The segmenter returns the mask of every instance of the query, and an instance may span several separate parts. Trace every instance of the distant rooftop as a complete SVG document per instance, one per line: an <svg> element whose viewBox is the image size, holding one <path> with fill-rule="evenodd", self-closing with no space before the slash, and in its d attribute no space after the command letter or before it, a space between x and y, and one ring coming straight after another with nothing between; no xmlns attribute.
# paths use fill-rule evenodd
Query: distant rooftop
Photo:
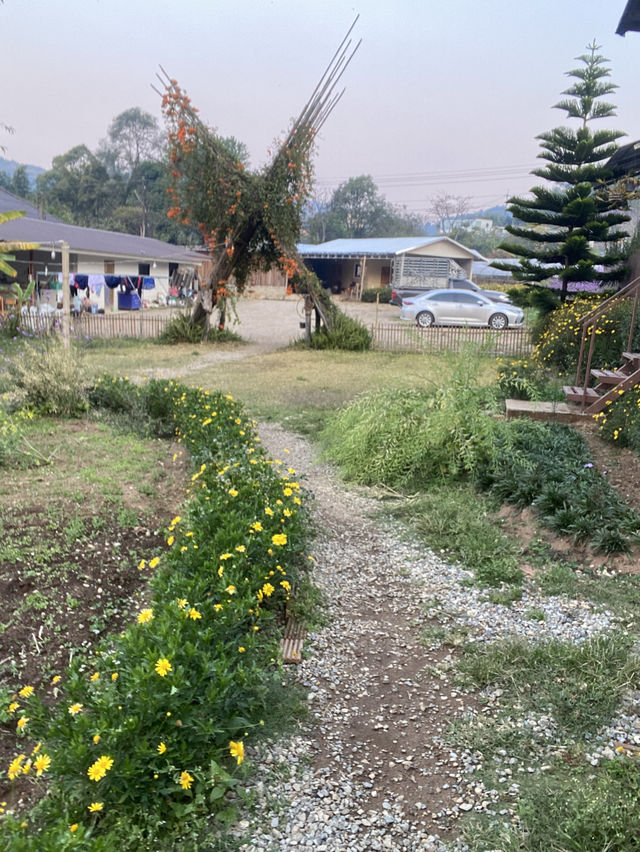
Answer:
<svg viewBox="0 0 640 852"><path fill-rule="evenodd" d="M479 259L483 257L479 254L446 236L436 236L434 237L357 238L349 239L337 239L316 245L308 244L300 244L296 247L302 257L316 258L357 258L361 257L378 258L392 257L403 254L409 254L418 250L438 243L445 242L468 255L472 255Z"/></svg>
<svg viewBox="0 0 640 852"><path fill-rule="evenodd" d="M203 261L203 256L198 254L195 250L154 239L116 232L70 225L58 221L44 220L26 217L0 225L0 240L15 240L47 244L66 241L73 252L106 256L121 256L143 260L148 259L187 263L198 263Z"/></svg>
<svg viewBox="0 0 640 852"><path fill-rule="evenodd" d="M55 222L61 222L61 220L51 215L44 211L42 218L37 207L28 201L13 194L3 188L0 188L0 213L15 211L24 211L26 218L39 219L43 218L48 221Z"/></svg>

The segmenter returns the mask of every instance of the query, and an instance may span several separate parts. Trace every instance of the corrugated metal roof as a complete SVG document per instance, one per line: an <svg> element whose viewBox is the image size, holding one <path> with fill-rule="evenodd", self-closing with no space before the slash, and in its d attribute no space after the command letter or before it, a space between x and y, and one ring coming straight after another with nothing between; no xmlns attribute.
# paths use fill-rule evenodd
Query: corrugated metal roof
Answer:
<svg viewBox="0 0 640 852"><path fill-rule="evenodd" d="M410 253L440 242L446 242L472 256L477 254L454 240L445 236L430 237L365 238L359 239L337 239L316 245L304 244L299 244L297 248L302 257L317 258L334 258L343 257L347 258L370 257L393 257L401 254Z"/></svg>
<svg viewBox="0 0 640 852"><path fill-rule="evenodd" d="M486 276L511 278L512 274L508 271L495 268L491 266L491 261L475 261L473 264L473 276ZM510 260L500 259L500 262L510 263ZM514 261L513 265L517 267L518 261Z"/></svg>
<svg viewBox="0 0 640 852"><path fill-rule="evenodd" d="M38 208L26 200L19 197L0 187L0 213L15 211L24 211L26 217L30 218L39 219L40 215ZM45 212L44 216L46 220L54 222L60 222L61 220Z"/></svg>
<svg viewBox="0 0 640 852"><path fill-rule="evenodd" d="M0 225L0 240L16 240L39 243L68 242L71 251L77 253L93 253L106 257L121 256L143 260L151 259L187 263L200 263L204 258L193 250L154 239L121 233L89 228L84 228L53 221L30 218L22 218Z"/></svg>

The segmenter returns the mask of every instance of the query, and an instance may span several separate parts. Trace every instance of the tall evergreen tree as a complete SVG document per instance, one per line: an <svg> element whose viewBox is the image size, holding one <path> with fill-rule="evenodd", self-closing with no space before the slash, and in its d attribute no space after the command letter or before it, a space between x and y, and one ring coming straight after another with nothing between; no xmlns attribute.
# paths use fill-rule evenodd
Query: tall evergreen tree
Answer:
<svg viewBox="0 0 640 852"><path fill-rule="evenodd" d="M512 197L509 201L508 211L525 226L515 223L505 227L510 234L519 238L518 242L504 242L500 247L520 258L519 267L495 262L494 266L511 271L524 282L537 283L557 275L562 280L561 301L565 301L569 282L596 279L609 282L619 282L624 274L624 253L614 245L628 235L615 227L630 219L620 211L620 202L612 199L605 188L612 175L605 165L617 148L616 140L626 134L613 130L591 130L591 121L616 115L614 105L601 99L613 92L618 86L607 79L610 75L606 58L597 53L599 46L594 42L586 47L588 52L576 58L583 65L566 73L576 81L562 93L568 96L553 107L565 111L569 119L577 119L581 122L577 130L567 127L557 127L538 136L542 150L538 157L547 161L547 165L532 172L553 185L532 187L531 198Z"/></svg>

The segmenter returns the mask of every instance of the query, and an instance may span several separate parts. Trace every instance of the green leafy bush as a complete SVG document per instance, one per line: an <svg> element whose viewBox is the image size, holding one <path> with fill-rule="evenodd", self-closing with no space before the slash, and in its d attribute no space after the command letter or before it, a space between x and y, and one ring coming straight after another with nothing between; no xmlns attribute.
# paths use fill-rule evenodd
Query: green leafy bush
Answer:
<svg viewBox="0 0 640 852"><path fill-rule="evenodd" d="M590 541L595 548L610 552L625 551L638 536L640 517L628 507L608 481L593 465L587 443L578 432L566 426L524 420L504 421L497 432L494 452L486 457L486 464L478 469L478 482L500 499L521 507L532 506L541 516L546 526L559 533L573 536L580 541Z"/></svg>
<svg viewBox="0 0 640 852"><path fill-rule="evenodd" d="M168 438L176 434L178 416L176 412L173 390L176 386L174 381L150 380L141 385L134 384L127 378L112 376L105 373L88 391L88 397L92 406L95 411L107 411L114 415L117 422L129 429L135 429L138 433L151 435L155 437Z"/></svg>
<svg viewBox="0 0 640 852"><path fill-rule="evenodd" d="M77 352L65 348L57 336L49 339L26 345L20 359L14 358L8 368L21 405L40 414L68 417L78 417L88 410L88 403L84 390L83 370Z"/></svg>
<svg viewBox="0 0 640 852"><path fill-rule="evenodd" d="M325 326L311 334L311 349L332 349L350 351L366 351L371 348L372 336L369 330L358 320L348 316L340 310L323 287L316 275L305 268L295 280L298 293L311 293L321 308L332 329L330 333ZM296 345L301 346L306 346L305 340L299 340Z"/></svg>
<svg viewBox="0 0 640 852"><path fill-rule="evenodd" d="M159 337L157 342L165 344L194 343L202 343L204 339L204 322L192 323L190 312L184 312L179 314L167 325ZM241 338L236 334L226 329L210 328L206 340L210 342L222 343L227 342L240 342Z"/></svg>
<svg viewBox="0 0 640 852"><path fill-rule="evenodd" d="M361 296L361 302L374 303L378 301L381 303L390 303L392 292L392 287L388 286L386 287L372 288L363 290Z"/></svg>
<svg viewBox="0 0 640 852"><path fill-rule="evenodd" d="M245 743L260 726L283 677L276 663L278 636L275 624L304 565L305 526L300 485L282 465L266 457L251 422L230 396L187 388L174 382L155 382L142 394L157 421L171 420L194 466L185 511L167 525L167 550L140 562L140 571L151 572L151 598L130 627L101 646L87 667L77 663L57 677L43 696L27 685L16 688L14 718L29 718L20 734L25 744L9 769L9 775L39 773L50 780L50 789L17 839L15 822L0 823L0 845L10 837L11 849L35 850L65 848L54 844L76 824L78 839L91 839L90 849L115 849L110 841L127 827L127 849L132 838L148 837L142 826L154 824L166 834L195 814L217 813L222 820L230 817L228 793L240 784ZM103 381L102 399L123 403L124 384Z"/></svg>
<svg viewBox="0 0 640 852"><path fill-rule="evenodd" d="M510 360L499 359L499 372L497 380L497 398L501 400L509 398L527 400L547 400L551 399L564 400L564 396L561 390L553 380L550 371L540 366L534 358Z"/></svg>
<svg viewBox="0 0 640 852"><path fill-rule="evenodd" d="M555 367L559 370L575 369L580 349L581 335L580 320L598 304L592 300L582 298L566 304L546 317L534 340L537 344L536 351L536 358L542 365ZM594 351L591 364L592 368L608 368L620 366L622 353L627 349L632 312L632 305L624 301L611 307L605 316L599 320L596 330ZM640 328L636 327L632 345L633 352L640 344Z"/></svg>
<svg viewBox="0 0 640 852"><path fill-rule="evenodd" d="M368 485L380 484L395 488L426 488L432 482L472 475L480 462L492 449L496 421L486 414L488 391L477 384L478 360L469 353L459 359L449 385L434 392L411 389L388 389L366 394L330 419L320 436L328 456L339 465L347 478Z"/></svg>
<svg viewBox="0 0 640 852"><path fill-rule="evenodd" d="M117 413L132 413L139 404L140 396L140 389L127 378L104 374L89 389L87 393L88 399L92 408L98 408L107 409Z"/></svg>
<svg viewBox="0 0 640 852"><path fill-rule="evenodd" d="M333 318L331 332L324 326L312 333L310 345L312 349L327 350L359 351L366 351L371 348L372 340L372 334L361 321L341 313Z"/></svg>
<svg viewBox="0 0 640 852"><path fill-rule="evenodd" d="M593 416L599 426L602 437L619 446L628 447L640 454L640 387L636 387L626 391L621 391L611 405L607 406L604 411Z"/></svg>

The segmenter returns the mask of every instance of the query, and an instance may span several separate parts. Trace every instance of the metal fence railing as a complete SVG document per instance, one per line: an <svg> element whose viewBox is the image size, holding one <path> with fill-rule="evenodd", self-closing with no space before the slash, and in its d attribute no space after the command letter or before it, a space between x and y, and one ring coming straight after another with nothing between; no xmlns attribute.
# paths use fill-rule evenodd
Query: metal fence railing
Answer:
<svg viewBox="0 0 640 852"><path fill-rule="evenodd" d="M372 324L373 346L377 350L397 352L437 353L447 351L459 352L467 344L479 345L489 357L505 356L510 357L527 357L533 350L529 328L518 328L495 331L486 328L452 327L439 326L423 329L414 325L394 324Z"/></svg>

